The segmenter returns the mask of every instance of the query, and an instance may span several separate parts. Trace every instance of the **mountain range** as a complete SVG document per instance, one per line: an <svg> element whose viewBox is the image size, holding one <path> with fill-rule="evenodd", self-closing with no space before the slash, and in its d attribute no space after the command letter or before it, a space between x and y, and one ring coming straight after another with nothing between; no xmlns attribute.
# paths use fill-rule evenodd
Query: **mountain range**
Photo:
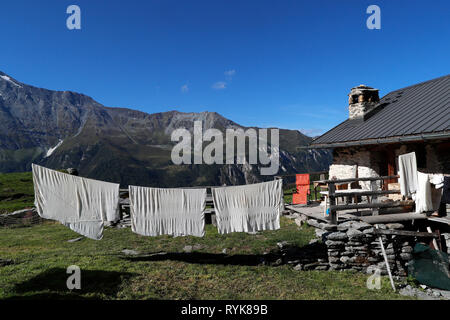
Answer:
<svg viewBox="0 0 450 320"><path fill-rule="evenodd" d="M174 165L171 160L171 150L175 143L171 141L171 130L184 127L192 132L194 121L202 121L203 130L214 128L223 132L228 128L236 128L248 129L214 112L188 113L173 111L151 114L130 109L106 107L85 95L69 91L55 91L39 88L22 83L0 71L0 173L31 171L31 163L39 164L53 169L76 168L81 176L119 183L125 188L128 184L147 186L172 187L203 185L231 185L253 183L274 178L267 176L261 176L257 165L243 164L208 165L204 164L188 165ZM278 175L327 170L331 160L331 153L327 151L298 149L310 143L312 139L296 130L280 129L280 168Z"/></svg>

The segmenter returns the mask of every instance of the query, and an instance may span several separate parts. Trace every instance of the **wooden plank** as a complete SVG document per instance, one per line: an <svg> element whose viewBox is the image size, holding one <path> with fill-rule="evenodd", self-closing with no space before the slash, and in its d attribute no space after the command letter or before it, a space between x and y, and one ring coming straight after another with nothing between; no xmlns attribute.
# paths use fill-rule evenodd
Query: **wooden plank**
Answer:
<svg viewBox="0 0 450 320"><path fill-rule="evenodd" d="M346 179L332 180L320 180L315 182L324 183L328 183L326 184L333 183L345 183L363 181L375 181L392 179L399 178L398 174L394 176L390 176L374 177L353 178Z"/></svg>
<svg viewBox="0 0 450 320"><path fill-rule="evenodd" d="M416 237L433 238L437 238L440 236L436 233L420 232L411 231L399 230L395 230L385 229L387 230L381 229L374 229L374 234L386 235L390 235L411 236Z"/></svg>
<svg viewBox="0 0 450 320"><path fill-rule="evenodd" d="M368 216L360 217L360 221L361 220L370 224L385 223L398 222L403 221L420 220L427 219L427 218L424 214L416 213L402 213L398 214L392 214L373 216Z"/></svg>
<svg viewBox="0 0 450 320"><path fill-rule="evenodd" d="M336 192L336 196L340 196L338 197L345 196L359 196L357 195L366 196L374 195L393 194L400 194L400 190L375 190L373 191L369 190L365 190L363 191L352 191L348 192L342 191Z"/></svg>
<svg viewBox="0 0 450 320"><path fill-rule="evenodd" d="M449 225L450 225L450 219L439 217L428 217L428 220L435 222L443 223Z"/></svg>
<svg viewBox="0 0 450 320"><path fill-rule="evenodd" d="M386 203L378 203L356 204L334 205L332 206L330 201L330 208L333 210L338 210L336 211L343 210L361 209L380 208L389 208L407 206L411 206L412 204L411 202L403 201L398 201L400 202Z"/></svg>

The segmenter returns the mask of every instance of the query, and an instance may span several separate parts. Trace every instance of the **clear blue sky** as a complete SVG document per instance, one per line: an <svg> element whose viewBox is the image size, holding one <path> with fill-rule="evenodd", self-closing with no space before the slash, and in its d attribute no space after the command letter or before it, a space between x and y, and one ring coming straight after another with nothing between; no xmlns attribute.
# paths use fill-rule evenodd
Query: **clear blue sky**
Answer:
<svg viewBox="0 0 450 320"><path fill-rule="evenodd" d="M303 1L221 0L166 0L150 1L76 0L16 1L2 1L0 8L0 70L25 83L56 90L69 90L87 94L106 106L132 108L151 113L176 109L185 112L215 111L240 124L265 127L274 126L300 130L313 135L322 133L347 118L347 95L352 86L364 84L379 88L382 96L393 90L450 73L450 0L388 0ZM66 8L72 4L80 5L82 15L82 30L69 31L66 27ZM369 30L366 26L366 7L376 3L381 9L381 30Z"/></svg>

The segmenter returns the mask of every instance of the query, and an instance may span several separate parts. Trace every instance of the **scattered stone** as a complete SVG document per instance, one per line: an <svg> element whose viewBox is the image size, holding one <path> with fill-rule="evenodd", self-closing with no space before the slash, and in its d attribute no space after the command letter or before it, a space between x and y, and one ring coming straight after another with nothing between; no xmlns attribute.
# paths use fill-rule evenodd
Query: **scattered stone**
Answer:
<svg viewBox="0 0 450 320"><path fill-rule="evenodd" d="M289 245L290 244L286 241L281 241L283 242L278 242L277 245L279 248L281 250Z"/></svg>
<svg viewBox="0 0 450 320"><path fill-rule="evenodd" d="M296 212L289 212L289 214L285 215L286 218L291 219L296 219L300 217L300 214Z"/></svg>
<svg viewBox="0 0 450 320"><path fill-rule="evenodd" d="M228 251L227 248L224 248L222 251L223 254L227 254Z"/></svg>
<svg viewBox="0 0 450 320"><path fill-rule="evenodd" d="M412 259L412 255L409 253L401 253L400 256L402 260L407 261L408 261Z"/></svg>
<svg viewBox="0 0 450 320"><path fill-rule="evenodd" d="M326 223L320 223L320 228L327 231L331 231L336 230L336 225L334 225Z"/></svg>
<svg viewBox="0 0 450 320"><path fill-rule="evenodd" d="M401 253L411 253L413 252L413 248L410 246L406 246L404 247L403 247L401 251L403 252Z"/></svg>
<svg viewBox="0 0 450 320"><path fill-rule="evenodd" d="M373 234L374 230L374 228L367 228L369 229L364 229L362 232L366 235Z"/></svg>
<svg viewBox="0 0 450 320"><path fill-rule="evenodd" d="M295 218L294 221L300 228L306 221L306 218L303 216L302 216Z"/></svg>
<svg viewBox="0 0 450 320"><path fill-rule="evenodd" d="M283 260L280 258L278 259L271 265L275 266L279 266L283 264Z"/></svg>
<svg viewBox="0 0 450 320"><path fill-rule="evenodd" d="M315 229L315 233L316 237L321 238L326 234L327 234L327 232L321 229Z"/></svg>
<svg viewBox="0 0 450 320"><path fill-rule="evenodd" d="M140 253L134 250L126 249L125 249L121 251L123 252L122 253L126 255L137 255Z"/></svg>
<svg viewBox="0 0 450 320"><path fill-rule="evenodd" d="M340 232L335 232L328 234L327 237L328 240L346 240L348 237L346 233Z"/></svg>
<svg viewBox="0 0 450 320"><path fill-rule="evenodd" d="M200 250L204 248L205 248L205 246L200 244L197 244L193 246L192 249L195 250Z"/></svg>
<svg viewBox="0 0 450 320"><path fill-rule="evenodd" d="M0 266L5 266L9 265L14 264L13 260L9 259L0 259Z"/></svg>
<svg viewBox="0 0 450 320"><path fill-rule="evenodd" d="M317 266L315 269L315 270L322 271L328 270L329 266L328 268L328 265L320 265L321 266Z"/></svg>
<svg viewBox="0 0 450 320"><path fill-rule="evenodd" d="M302 271L303 269L303 265L301 264L297 264L293 269L297 271Z"/></svg>
<svg viewBox="0 0 450 320"><path fill-rule="evenodd" d="M313 239L309 241L309 244L314 244L319 242L319 240L317 239Z"/></svg>
<svg viewBox="0 0 450 320"><path fill-rule="evenodd" d="M347 221L338 225L337 228L338 231L345 231L349 229L356 229L361 231L367 229L372 228L372 225L369 224L365 222L355 221Z"/></svg>
<svg viewBox="0 0 450 320"><path fill-rule="evenodd" d="M328 240L324 243L328 246L326 247L331 247L344 246L345 244L346 243L342 241L338 241Z"/></svg>
<svg viewBox="0 0 450 320"><path fill-rule="evenodd" d="M392 230L403 229L404 227L404 225L400 223L388 223L390 224L386 224L387 229L394 229Z"/></svg>
<svg viewBox="0 0 450 320"><path fill-rule="evenodd" d="M320 224L317 220L313 219L308 219L307 222L307 224L313 227L319 228L320 230L321 226L320 228Z"/></svg>
<svg viewBox="0 0 450 320"><path fill-rule="evenodd" d="M183 250L183 251L187 253L191 253L193 251L193 247L192 245L188 245L184 247Z"/></svg>
<svg viewBox="0 0 450 320"><path fill-rule="evenodd" d="M79 241L83 239L85 237L78 237L80 238L71 239L67 241L67 242L71 243Z"/></svg>
<svg viewBox="0 0 450 320"><path fill-rule="evenodd" d="M364 235L361 230L360 232L358 229L351 228L349 229L348 229L347 233L346 233L349 239L360 239L365 236Z"/></svg>

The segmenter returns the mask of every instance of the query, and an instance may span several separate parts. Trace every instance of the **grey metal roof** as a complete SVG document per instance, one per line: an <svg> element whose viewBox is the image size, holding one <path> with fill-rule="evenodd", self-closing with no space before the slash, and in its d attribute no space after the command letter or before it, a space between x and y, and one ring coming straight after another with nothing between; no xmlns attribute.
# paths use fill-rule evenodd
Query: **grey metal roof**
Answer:
<svg viewBox="0 0 450 320"><path fill-rule="evenodd" d="M311 147L331 147L340 145L367 144L392 140L391 142L418 138L433 137L450 137L450 74L445 76L394 91L384 96L374 110L364 119L348 119L316 139L311 143Z"/></svg>

